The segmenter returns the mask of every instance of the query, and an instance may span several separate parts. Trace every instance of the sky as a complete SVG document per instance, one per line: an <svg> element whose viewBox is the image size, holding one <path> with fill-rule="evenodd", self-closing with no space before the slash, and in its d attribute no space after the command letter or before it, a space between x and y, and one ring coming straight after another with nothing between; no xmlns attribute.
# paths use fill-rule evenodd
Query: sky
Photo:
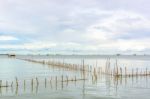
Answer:
<svg viewBox="0 0 150 99"><path fill-rule="evenodd" d="M150 0L0 0L0 53L4 53L35 54L48 54L85 54L115 54L119 53L124 54L131 54L135 53L140 54L150 54L150 12Z"/></svg>

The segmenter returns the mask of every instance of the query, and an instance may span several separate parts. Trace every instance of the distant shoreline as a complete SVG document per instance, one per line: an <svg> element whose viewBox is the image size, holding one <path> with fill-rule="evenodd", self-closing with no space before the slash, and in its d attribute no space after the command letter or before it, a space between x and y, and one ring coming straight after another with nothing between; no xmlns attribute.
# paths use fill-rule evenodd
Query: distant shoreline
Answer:
<svg viewBox="0 0 150 99"><path fill-rule="evenodd" d="M97 55L95 54L89 54L91 55L85 54L14 54L17 56L150 56L149 54L144 55L146 54L142 55L134 54L127 54L129 55L125 54L121 54L119 55L115 54L117 55L113 54L108 55L106 54L100 54L102 55L98 54ZM12 54L0 54L0 56L7 56Z"/></svg>

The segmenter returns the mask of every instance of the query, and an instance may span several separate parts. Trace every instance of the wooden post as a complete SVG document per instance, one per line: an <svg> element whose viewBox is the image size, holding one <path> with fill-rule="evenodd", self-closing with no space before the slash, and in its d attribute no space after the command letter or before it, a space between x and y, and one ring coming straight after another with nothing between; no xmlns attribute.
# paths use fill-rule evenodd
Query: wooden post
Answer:
<svg viewBox="0 0 150 99"><path fill-rule="evenodd" d="M68 87L68 76L66 76L67 82L66 86L67 85Z"/></svg>
<svg viewBox="0 0 150 99"><path fill-rule="evenodd" d="M75 77L75 81L77 81L76 76Z"/></svg>
<svg viewBox="0 0 150 99"><path fill-rule="evenodd" d="M118 67L117 58L116 61L116 75L118 75Z"/></svg>
<svg viewBox="0 0 150 99"><path fill-rule="evenodd" d="M84 58L83 61L83 73L84 71L84 67L85 69L84 64Z"/></svg>
<svg viewBox="0 0 150 99"><path fill-rule="evenodd" d="M63 74L62 76L62 90L63 88Z"/></svg>
<svg viewBox="0 0 150 99"><path fill-rule="evenodd" d="M77 79L75 75L75 77L75 86L76 84Z"/></svg>
<svg viewBox="0 0 150 99"><path fill-rule="evenodd" d="M2 86L2 80L0 80L0 89Z"/></svg>
<svg viewBox="0 0 150 99"><path fill-rule="evenodd" d="M57 76L55 77L56 85L56 91L57 89Z"/></svg>
<svg viewBox="0 0 150 99"><path fill-rule="evenodd" d="M45 77L45 89L47 85L47 79Z"/></svg>
<svg viewBox="0 0 150 99"><path fill-rule="evenodd" d="M19 86L17 76L16 78L16 86Z"/></svg>
<svg viewBox="0 0 150 99"><path fill-rule="evenodd" d="M127 75L127 68L125 66L125 78Z"/></svg>
<svg viewBox="0 0 150 99"><path fill-rule="evenodd" d="M26 89L26 81L24 79L24 92Z"/></svg>
<svg viewBox="0 0 150 99"><path fill-rule="evenodd" d="M12 80L11 87L13 87L13 82Z"/></svg>
<svg viewBox="0 0 150 99"><path fill-rule="evenodd" d="M122 77L122 68L120 66L120 74Z"/></svg>
<svg viewBox="0 0 150 99"><path fill-rule="evenodd" d="M38 87L39 83L38 78L36 76L36 81Z"/></svg>
<svg viewBox="0 0 150 99"><path fill-rule="evenodd" d="M132 67L132 78L134 74L134 69Z"/></svg>

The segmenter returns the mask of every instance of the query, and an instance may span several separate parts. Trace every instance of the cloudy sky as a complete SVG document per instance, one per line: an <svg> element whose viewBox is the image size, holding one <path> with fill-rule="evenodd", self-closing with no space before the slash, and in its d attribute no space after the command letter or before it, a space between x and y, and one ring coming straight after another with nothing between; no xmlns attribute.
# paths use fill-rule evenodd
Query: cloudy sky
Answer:
<svg viewBox="0 0 150 99"><path fill-rule="evenodd" d="M134 53L138 53L142 54L145 53L150 54L150 12L150 0L0 0L0 53L10 53L14 52L19 53L56 53L91 54L104 54L127 53L127 54Z"/></svg>

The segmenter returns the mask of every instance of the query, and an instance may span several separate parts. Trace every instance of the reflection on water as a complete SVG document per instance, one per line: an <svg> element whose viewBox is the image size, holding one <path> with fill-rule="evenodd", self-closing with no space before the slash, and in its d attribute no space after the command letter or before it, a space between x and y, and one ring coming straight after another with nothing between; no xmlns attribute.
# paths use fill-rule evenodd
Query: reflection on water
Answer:
<svg viewBox="0 0 150 99"><path fill-rule="evenodd" d="M1 61L0 66L0 81L1 79L0 86L0 98L5 99L27 99L25 98L34 99L45 99L49 98L56 99L108 99L141 99L141 98L145 99L149 99L150 93L150 76L119 76L115 77L110 75L103 74L100 68L106 67L106 62L107 56L99 57L91 57L87 58L79 57L62 57L34 56L19 56L16 58L30 58L38 60L51 60L49 61L55 60L60 61L64 63L83 64L83 58L84 60L84 64L88 64L89 68L93 70L93 72L88 72L76 70L49 65L30 62L13 58L3 57L0 58ZM118 65L122 65L132 69L131 67L140 68L148 68L150 56L145 58L131 57L130 58L124 57L118 58ZM114 66L116 57L111 57L111 66ZM98 67L95 69L91 67L91 66Z"/></svg>

